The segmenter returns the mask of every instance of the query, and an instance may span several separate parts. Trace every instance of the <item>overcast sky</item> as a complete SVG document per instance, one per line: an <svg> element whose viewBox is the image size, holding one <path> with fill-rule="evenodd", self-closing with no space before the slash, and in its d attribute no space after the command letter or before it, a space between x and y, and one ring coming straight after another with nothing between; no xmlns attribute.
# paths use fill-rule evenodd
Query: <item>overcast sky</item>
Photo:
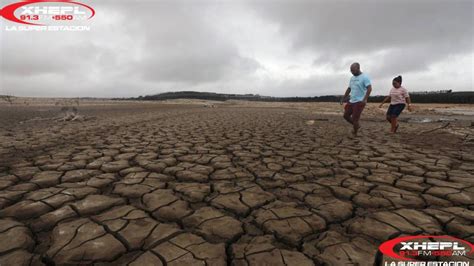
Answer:
<svg viewBox="0 0 474 266"><path fill-rule="evenodd" d="M153 94L169 91L191 90L230 93L251 93L274 96L311 96L343 93L350 78L349 66L353 62L360 62L362 69L373 80L374 94L387 94L394 76L403 75L405 87L411 91L450 89L462 91L473 91L474 61L474 43L473 34L474 0L383 0L361 1L352 0L302 1L295 0L227 1L194 0L184 1L169 0L163 1L84 0L98 12L88 23L91 27L91 32L7 32L4 27L17 25L0 17L0 93L21 96L76 97L80 96L99 97L123 97ZM2 8L15 0L0 0Z"/></svg>

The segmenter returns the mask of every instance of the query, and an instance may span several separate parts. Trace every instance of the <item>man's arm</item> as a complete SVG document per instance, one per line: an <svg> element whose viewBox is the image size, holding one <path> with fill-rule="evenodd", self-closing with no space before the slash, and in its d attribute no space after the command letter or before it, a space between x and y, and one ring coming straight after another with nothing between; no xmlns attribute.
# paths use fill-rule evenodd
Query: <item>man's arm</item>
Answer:
<svg viewBox="0 0 474 266"><path fill-rule="evenodd" d="M350 87L349 86L346 90L345 94L344 95L341 99L341 104L346 101L347 101L347 99L351 91Z"/></svg>
<svg viewBox="0 0 474 266"><path fill-rule="evenodd" d="M367 102L372 90L372 86L370 85L367 86L367 90L366 94L364 98L364 102L367 103Z"/></svg>

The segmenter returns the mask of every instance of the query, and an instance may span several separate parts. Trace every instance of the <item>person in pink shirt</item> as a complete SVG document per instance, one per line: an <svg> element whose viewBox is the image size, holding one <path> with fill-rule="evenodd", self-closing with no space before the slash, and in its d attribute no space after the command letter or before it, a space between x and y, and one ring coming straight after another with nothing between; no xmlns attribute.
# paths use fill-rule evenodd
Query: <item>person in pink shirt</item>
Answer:
<svg viewBox="0 0 474 266"><path fill-rule="evenodd" d="M412 111L411 105L411 101L407 90L402 86L402 76L398 76L393 79L392 83L393 87L390 91L390 95L384 98L382 102L379 107L382 108L384 103L390 101L390 105L387 111L386 117L387 121L391 123L391 133L396 133L399 126L397 117L401 114L407 104L407 106L409 111Z"/></svg>

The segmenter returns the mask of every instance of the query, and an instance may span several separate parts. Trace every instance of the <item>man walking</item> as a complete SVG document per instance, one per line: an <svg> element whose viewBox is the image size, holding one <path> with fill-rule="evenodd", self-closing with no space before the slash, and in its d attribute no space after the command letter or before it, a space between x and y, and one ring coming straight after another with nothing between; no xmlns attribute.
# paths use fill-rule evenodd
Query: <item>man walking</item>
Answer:
<svg viewBox="0 0 474 266"><path fill-rule="evenodd" d="M350 70L353 75L350 80L349 86L347 89L341 102L346 102L349 96L349 101L346 105L344 109L344 119L353 125L353 133L356 137L358 131L360 127L359 120L362 112L366 104L372 90L371 82L368 76L360 71L360 63L353 63L350 68Z"/></svg>

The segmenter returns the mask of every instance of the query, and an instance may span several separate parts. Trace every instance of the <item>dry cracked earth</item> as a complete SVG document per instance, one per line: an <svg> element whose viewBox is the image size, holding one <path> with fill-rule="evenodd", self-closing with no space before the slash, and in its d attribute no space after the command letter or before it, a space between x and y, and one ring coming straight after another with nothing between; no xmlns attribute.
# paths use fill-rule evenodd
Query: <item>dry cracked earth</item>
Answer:
<svg viewBox="0 0 474 266"><path fill-rule="evenodd" d="M56 122L52 120L27 120L33 116L48 117L54 112L29 108L2 107L0 136L0 265L63 265L80 264L113 265L375 265L384 258L377 251L379 244L388 239L403 235L450 235L474 242L474 156L472 149L446 133L433 132L418 136L416 132L427 129L431 125L401 126L402 133L395 136L387 134L387 125L379 121L364 120L360 137L352 138L348 127L339 116L317 116L314 124L306 124L316 116L306 111L277 108L248 108L226 107L212 109L189 105L124 105L82 108L83 113L96 118L82 122Z"/></svg>

